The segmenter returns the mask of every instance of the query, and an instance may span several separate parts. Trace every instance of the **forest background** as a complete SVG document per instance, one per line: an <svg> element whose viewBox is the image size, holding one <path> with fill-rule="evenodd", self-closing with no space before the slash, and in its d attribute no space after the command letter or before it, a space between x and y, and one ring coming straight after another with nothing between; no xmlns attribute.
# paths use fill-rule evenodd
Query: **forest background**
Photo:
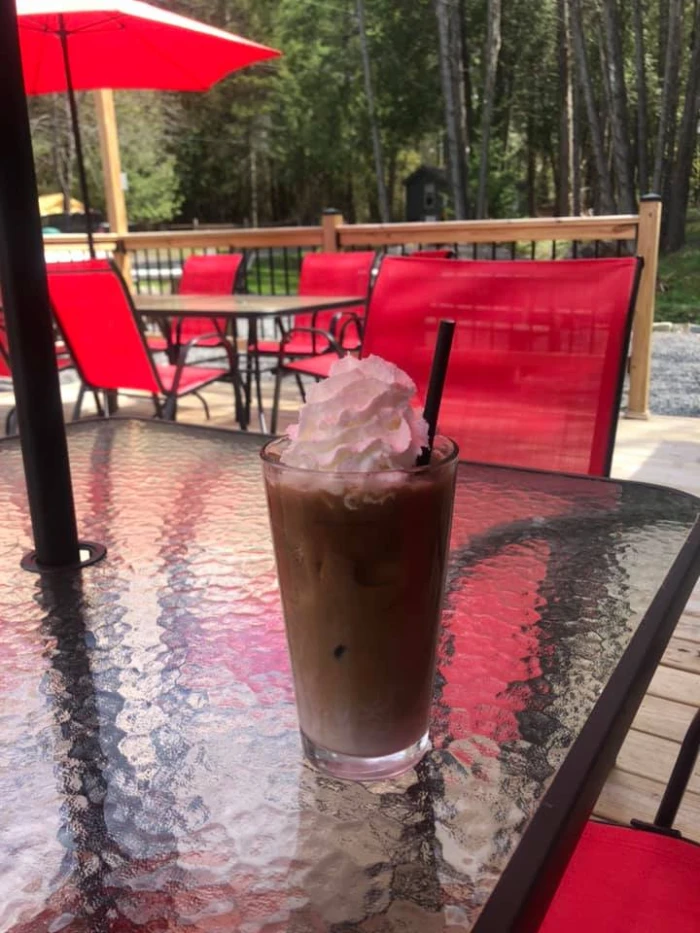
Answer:
<svg viewBox="0 0 700 933"><path fill-rule="evenodd" d="M700 0L176 0L164 6L281 49L284 57L232 75L207 94L120 92L116 95L121 158L128 181L126 196L130 222L143 228L196 223L259 225L316 223L323 208L337 207L349 222L401 220L405 217L403 180L422 163L443 169L448 188L444 219L634 212L640 195L658 191L664 202L662 250L678 255L679 277L699 272L695 210L700 206L700 153L697 146L700 109ZM40 191L77 194L72 140L65 94L29 101ZM104 206L98 138L92 94L79 95L91 193L97 208Z"/></svg>

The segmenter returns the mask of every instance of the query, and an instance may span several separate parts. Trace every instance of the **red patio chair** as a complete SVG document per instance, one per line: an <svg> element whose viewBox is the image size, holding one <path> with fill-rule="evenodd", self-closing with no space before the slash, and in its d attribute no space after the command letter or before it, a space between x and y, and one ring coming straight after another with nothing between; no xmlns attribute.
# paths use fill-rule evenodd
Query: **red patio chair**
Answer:
<svg viewBox="0 0 700 933"><path fill-rule="evenodd" d="M358 325L355 311L342 319L342 312L336 315L330 330L323 328L324 321L319 318L307 329L313 341L315 335L322 347L320 354L309 356L294 356L285 352L287 348L283 345L279 353L270 430L275 434L277 426L281 381L287 373L291 373L295 375L302 400L306 400L301 376L306 375L318 379L327 378L331 366L340 356L358 349L361 342L363 315ZM454 257L454 252L448 248L435 250L418 250L411 253L411 258L430 259L445 259ZM373 281L378 274L379 269L374 262L370 270L370 295ZM314 254L323 256L328 254Z"/></svg>
<svg viewBox="0 0 700 933"><path fill-rule="evenodd" d="M191 255L184 261L178 294L228 295L235 292L242 266L243 254ZM171 322L168 337L148 337L148 347L153 351L165 351L171 357L177 352L177 348L195 337L205 337L199 346L213 347L221 345L218 335L224 337L226 333L226 318L212 318L190 317Z"/></svg>
<svg viewBox="0 0 700 933"><path fill-rule="evenodd" d="M439 429L457 440L463 459L594 475L609 474L623 380L628 340L641 262L634 258L557 261L466 261L385 257L373 289L361 356L376 354L397 363L416 381L420 397L424 399L439 319L454 318L457 324L440 415Z"/></svg>
<svg viewBox="0 0 700 933"><path fill-rule="evenodd" d="M414 258L419 257L422 258L431 258L442 259L455 258L455 251L448 248L441 248L439 249L430 249L416 250L411 253L409 257Z"/></svg>
<svg viewBox="0 0 700 933"><path fill-rule="evenodd" d="M325 311L296 314L290 329L285 329L282 322L278 321L282 339L259 341L257 349L260 355L278 357L282 350L285 357L315 356L331 349L326 333L338 337L344 349L358 349L361 341L361 329L365 311L365 305L358 305L339 311ZM302 260L298 290L300 296L323 296L368 295L371 273L377 255L372 251L356 251L343 253L308 253Z"/></svg>
<svg viewBox="0 0 700 933"><path fill-rule="evenodd" d="M117 269L107 260L96 260L47 265L50 296L54 313L65 341L84 385L94 390L135 390L149 393L153 399L157 417L175 420L178 399L232 373L236 416L238 421L242 410L238 370L229 344L217 334L208 334L194 338L181 348L177 364L155 365L148 351L140 320L135 313L128 290ZM205 338L218 338L229 358L229 369L185 365L188 352ZM73 417L80 417L81 393Z"/></svg>
<svg viewBox="0 0 700 933"><path fill-rule="evenodd" d="M279 406L280 379L287 373L287 363L302 358L306 364L303 373L324 377L333 361L342 353L357 351L361 345L365 306L360 305L337 311L326 311L296 315L288 331L278 319L281 340L258 342L258 354L263 357L275 357L277 362L277 376L270 429L275 433ZM369 295L373 268L378 256L372 251L356 251L344 253L309 253L302 260L298 292L301 296ZM301 397L306 398L300 372L294 372Z"/></svg>
<svg viewBox="0 0 700 933"><path fill-rule="evenodd" d="M0 380L12 380L12 375L8 343L3 310L0 300ZM59 372L68 369L74 365L63 345L56 343L56 359ZM7 413L5 421L5 434L9 435L14 433L16 429L16 411L14 405ZM11 389L11 384L6 388Z"/></svg>
<svg viewBox="0 0 700 933"><path fill-rule="evenodd" d="M684 839L672 826L700 750L700 711L698 711L686 735L669 783L653 825L632 821L633 828L593 822L588 823L576 847L544 920L538 933L680 933L696 933L700 928L700 846Z"/></svg>

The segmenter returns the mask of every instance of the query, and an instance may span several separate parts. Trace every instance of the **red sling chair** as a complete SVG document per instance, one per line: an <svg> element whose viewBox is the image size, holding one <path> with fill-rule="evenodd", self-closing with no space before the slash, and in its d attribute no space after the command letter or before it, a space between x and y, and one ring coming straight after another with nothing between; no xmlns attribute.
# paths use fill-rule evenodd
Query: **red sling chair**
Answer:
<svg viewBox="0 0 700 933"><path fill-rule="evenodd" d="M234 400L238 421L242 410L239 378L230 346L216 333L194 338L181 348L177 364L155 365L148 351L140 320L135 313L128 290L116 268L107 260L97 260L51 264L47 266L49 290L53 311L84 386L94 390L137 390L151 394L157 416L174 420L178 399L188 394L195 394L203 387L234 372ZM217 339L229 357L229 369L185 365L188 350L202 343L204 337ZM72 417L79 417L83 389Z"/></svg>
<svg viewBox="0 0 700 933"><path fill-rule="evenodd" d="M610 468L631 323L642 260L633 258L556 261L464 261L386 257L372 293L361 356L376 354L395 362L416 381L420 398L425 397L438 322L442 317L456 319L457 325L440 414L439 429L457 440L463 459L499 464L607 476Z"/></svg>
<svg viewBox="0 0 700 933"><path fill-rule="evenodd" d="M700 745L700 711L697 711L683 742L667 788L653 824L632 821L633 828L593 822L587 823L538 933L696 933L700 928L700 845L682 839L679 832L672 827L697 758Z"/></svg>
<svg viewBox="0 0 700 933"><path fill-rule="evenodd" d="M242 265L243 254L190 255L184 262L178 290L178 294L230 295L235 292ZM212 318L191 317L177 319L171 325L167 337L148 337L149 350L167 352L171 357L177 353L177 348L194 338L203 336L204 340L198 345L209 347L221 345L220 339L215 335L226 336L226 318Z"/></svg>

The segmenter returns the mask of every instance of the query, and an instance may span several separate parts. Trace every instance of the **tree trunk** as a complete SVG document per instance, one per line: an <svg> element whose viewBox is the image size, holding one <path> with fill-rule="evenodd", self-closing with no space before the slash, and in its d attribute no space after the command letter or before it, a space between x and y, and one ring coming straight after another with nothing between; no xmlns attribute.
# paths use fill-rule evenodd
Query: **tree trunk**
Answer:
<svg viewBox="0 0 700 933"><path fill-rule="evenodd" d="M475 124L470 67L470 53L469 44L467 39L468 31L466 0L459 0L458 10L461 47L462 97L464 104L464 134L465 168L464 185L467 190L467 181L470 176L470 172L472 137Z"/></svg>
<svg viewBox="0 0 700 933"><path fill-rule="evenodd" d="M668 39L669 15L669 0L658 0L658 14L656 70L657 80L659 83L663 81L665 55Z"/></svg>
<svg viewBox="0 0 700 933"><path fill-rule="evenodd" d="M606 160L599 114L595 99L588 63L584 38L580 0L568 0L574 55L576 61L581 92L586 108L600 195L600 208L603 213L614 213L616 209L610 174Z"/></svg>
<svg viewBox="0 0 700 933"><path fill-rule="evenodd" d="M455 218L459 220L466 219L466 199L461 166L461 153L465 150L461 143L458 104L455 94L455 87L451 36L452 12L452 0L435 0L435 7L438 26L440 75L444 103L448 174L452 196Z"/></svg>
<svg viewBox="0 0 700 933"><path fill-rule="evenodd" d="M377 188L377 202L380 219L382 223L388 223L390 219L390 211L385 184L381 140L375 105L367 40L365 19L364 0L356 0L357 16L367 104L367 108L373 147Z"/></svg>
<svg viewBox="0 0 700 933"><path fill-rule="evenodd" d="M397 165L397 150L395 146L390 149L387 164L387 194L389 205L390 216L394 216L393 211L395 204L395 196Z"/></svg>
<svg viewBox="0 0 700 933"><path fill-rule="evenodd" d="M478 189L476 208L476 218L484 218L487 213L487 185L489 150L490 135L493 109L496 75L501 42L501 0L488 0L487 17L487 31L485 53L485 73L481 128L481 147Z"/></svg>
<svg viewBox="0 0 700 933"><path fill-rule="evenodd" d="M559 127L559 136L557 206L557 213L561 216L570 215L572 210L571 188L573 173L573 91L571 77L571 59L569 38L568 15L566 0L557 0L558 14L557 29L560 122Z"/></svg>
<svg viewBox="0 0 700 933"><path fill-rule="evenodd" d="M664 169L671 140L675 135L675 122L674 101L677 106L680 52L682 0L668 0L668 34L665 55L664 77L659 116L659 120L655 151L654 169L652 185L654 192L663 193L666 181Z"/></svg>
<svg viewBox="0 0 700 933"><path fill-rule="evenodd" d="M469 213L468 180L468 158L469 148L468 141L469 137L468 132L471 128L467 126L467 109L465 92L463 51L466 41L462 16L463 8L462 0L453 0L450 15L449 29L451 72L453 83L453 91L457 110L458 132L459 169L464 199L465 218Z"/></svg>
<svg viewBox="0 0 700 933"><path fill-rule="evenodd" d="M647 114L648 108L645 61L644 56L644 40L643 25L645 12L644 7L644 0L634 0L635 69L636 73L637 111L638 187L641 195L648 193L649 176L648 167L648 131Z"/></svg>
<svg viewBox="0 0 700 933"><path fill-rule="evenodd" d="M70 115L70 109L67 95L57 95L52 95L51 117L52 135L52 149L53 163L56 181L63 198L63 214L70 216L70 203L72 192L73 163L74 155L74 140Z"/></svg>
<svg viewBox="0 0 700 933"><path fill-rule="evenodd" d="M607 67L611 109L610 109L613 155L621 208L626 213L633 213L636 208L630 171L632 161L631 157L629 128L627 106L627 94L624 75L624 62L617 0L603 0L602 8L605 43L607 52Z"/></svg>
<svg viewBox="0 0 700 933"><path fill-rule="evenodd" d="M249 160L250 170L251 212L251 223L254 228L259 227L259 209L258 186L258 158L255 131L253 130L250 135L249 148L250 162Z"/></svg>
<svg viewBox="0 0 700 933"><path fill-rule="evenodd" d="M669 251L679 250L684 244L687 210L693 161L697 138L697 127L700 114L700 4L696 0L693 27L693 43L679 137L678 150L673 170L665 233L664 248Z"/></svg>
<svg viewBox="0 0 700 933"><path fill-rule="evenodd" d="M534 136L534 120L531 112L527 119L527 176L526 180L527 196L527 215L533 218L536 214L536 154Z"/></svg>

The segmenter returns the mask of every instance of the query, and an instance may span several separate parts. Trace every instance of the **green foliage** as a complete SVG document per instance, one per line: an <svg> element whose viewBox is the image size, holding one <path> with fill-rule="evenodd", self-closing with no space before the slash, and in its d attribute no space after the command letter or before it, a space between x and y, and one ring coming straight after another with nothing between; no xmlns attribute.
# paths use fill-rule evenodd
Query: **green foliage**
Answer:
<svg viewBox="0 0 700 933"><path fill-rule="evenodd" d="M686 244L680 251L660 256L655 318L660 321L671 321L677 323L689 322L700 323L700 210L689 213L686 231Z"/></svg>
<svg viewBox="0 0 700 933"><path fill-rule="evenodd" d="M116 95L116 108L120 137L122 168L128 178L128 189L125 194L128 216L134 223L172 221L177 215L182 201L179 181L176 171L176 157L168 151L170 143L168 128L168 101L161 100L162 95L133 92L122 92Z"/></svg>
<svg viewBox="0 0 700 933"><path fill-rule="evenodd" d="M123 167L129 176L128 206L131 222L215 222L235 224L316 223L323 208L338 207L349 221L377 220L376 183L356 12L356 0L174 0L176 10L281 49L284 56L231 75L205 94L118 93L118 117ZM503 0L502 33L489 157L488 202L491 217L554 212L559 174L560 99L560 0ZM440 81L435 0L365 0L367 37L387 188L394 220L404 219L403 179L421 163L445 166L445 119ZM461 89L467 121L467 184L470 203L474 203L479 155L488 0L453 0L463 15L464 80ZM58 176L69 161L70 145L65 109L51 97L31 100L37 167L41 191L60 191ZM659 2L646 2L644 19L650 149L654 143L663 71L663 44L659 42ZM599 0L581 0L595 103L606 116ZM99 150L91 94L80 95L81 117L91 191L96 207L103 206ZM598 191L585 112L581 99L577 105L583 209L595 207ZM636 109L633 21L629 5L619 2L631 134L635 131ZM683 27L682 87L687 79L692 16L687 15ZM696 159L691 191L700 190L700 165ZM610 161L611 139L607 117L604 144ZM72 194L78 195L73 173Z"/></svg>

